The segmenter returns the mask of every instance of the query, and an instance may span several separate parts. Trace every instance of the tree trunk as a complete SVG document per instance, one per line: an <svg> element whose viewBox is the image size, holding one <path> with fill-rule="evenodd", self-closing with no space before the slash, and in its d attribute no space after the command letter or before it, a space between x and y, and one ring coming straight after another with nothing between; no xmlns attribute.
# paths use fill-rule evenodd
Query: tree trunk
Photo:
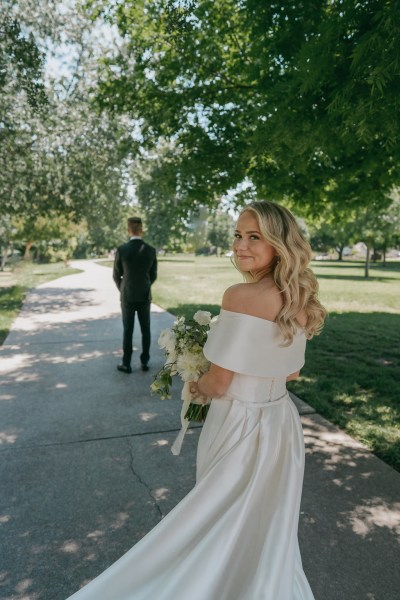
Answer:
<svg viewBox="0 0 400 600"><path fill-rule="evenodd" d="M344 246L340 246L342 247L337 247L336 249L338 253L338 261L342 261L343 260L343 256Z"/></svg>
<svg viewBox="0 0 400 600"><path fill-rule="evenodd" d="M387 266L386 265L386 251L387 253L386 243L383 247L383 267Z"/></svg>
<svg viewBox="0 0 400 600"><path fill-rule="evenodd" d="M365 278L368 278L369 276L369 271L370 253L370 248L368 244L366 245L367 251L365 263Z"/></svg>
<svg viewBox="0 0 400 600"><path fill-rule="evenodd" d="M8 254L9 247L10 246L6 245L1 248L2 252L1 259L0 271L4 271L4 269L6 265Z"/></svg>
<svg viewBox="0 0 400 600"><path fill-rule="evenodd" d="M30 250L33 244L33 242L27 242L25 248L24 256L24 260L30 260L31 256L30 255Z"/></svg>

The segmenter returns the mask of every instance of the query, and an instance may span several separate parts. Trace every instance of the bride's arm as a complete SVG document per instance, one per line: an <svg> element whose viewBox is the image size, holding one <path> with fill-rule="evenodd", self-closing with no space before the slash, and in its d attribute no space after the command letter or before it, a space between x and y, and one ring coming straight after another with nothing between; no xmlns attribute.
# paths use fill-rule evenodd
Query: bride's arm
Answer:
<svg viewBox="0 0 400 600"><path fill-rule="evenodd" d="M231 383L234 373L231 371L223 368L211 363L210 368L197 382L190 382L190 391L196 396L203 396L206 398L217 398L223 396Z"/></svg>
<svg viewBox="0 0 400 600"><path fill-rule="evenodd" d="M299 377L300 373L300 371L298 371L293 373L288 376L287 376L286 380L287 382L295 379Z"/></svg>
<svg viewBox="0 0 400 600"><path fill-rule="evenodd" d="M211 363L209 370L196 382L191 382L189 388L193 396L202 396L205 401L209 398L218 398L224 395L231 383L234 373L213 363ZM237 307L234 299L237 295L237 288L244 284L240 284L235 286L232 286L225 291L224 294L221 307L227 310L235 310Z"/></svg>

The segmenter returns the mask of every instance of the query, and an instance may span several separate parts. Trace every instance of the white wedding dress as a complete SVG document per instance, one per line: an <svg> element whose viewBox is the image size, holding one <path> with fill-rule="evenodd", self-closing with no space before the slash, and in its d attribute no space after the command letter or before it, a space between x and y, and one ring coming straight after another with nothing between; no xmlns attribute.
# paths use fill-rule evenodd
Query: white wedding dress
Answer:
<svg viewBox="0 0 400 600"><path fill-rule="evenodd" d="M224 397L213 401L199 440L197 463L197 479L195 487L159 524L114 564L69 599L76 600L313 600L313 595L302 568L297 533L304 464L304 445L301 424L297 411L286 390L286 377L304 366L305 334L299 330L290 346L284 348L277 323L240 313L221 310L221 314L212 325L204 351L210 361L235 373L231 384Z"/></svg>

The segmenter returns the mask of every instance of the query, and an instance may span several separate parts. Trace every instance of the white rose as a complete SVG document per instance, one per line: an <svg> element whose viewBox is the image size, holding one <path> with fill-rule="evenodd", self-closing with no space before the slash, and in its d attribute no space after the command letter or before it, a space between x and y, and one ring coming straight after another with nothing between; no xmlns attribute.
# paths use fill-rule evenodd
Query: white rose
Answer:
<svg viewBox="0 0 400 600"><path fill-rule="evenodd" d="M186 352L178 356L176 368L183 381L188 381L197 380L199 376L203 373L208 369L209 363L202 353L200 354L195 354L190 352Z"/></svg>
<svg viewBox="0 0 400 600"><path fill-rule="evenodd" d="M198 310L194 315L193 319L200 325L207 325L210 323L211 319L211 313L208 311L204 311Z"/></svg>
<svg viewBox="0 0 400 600"><path fill-rule="evenodd" d="M158 340L158 344L160 348L165 348L168 352L172 352L175 348L175 344L176 338L175 333L170 329L166 329L161 332Z"/></svg>
<svg viewBox="0 0 400 600"><path fill-rule="evenodd" d="M177 319L174 324L174 330L178 332L182 333L186 331L186 324L185 317L182 316Z"/></svg>

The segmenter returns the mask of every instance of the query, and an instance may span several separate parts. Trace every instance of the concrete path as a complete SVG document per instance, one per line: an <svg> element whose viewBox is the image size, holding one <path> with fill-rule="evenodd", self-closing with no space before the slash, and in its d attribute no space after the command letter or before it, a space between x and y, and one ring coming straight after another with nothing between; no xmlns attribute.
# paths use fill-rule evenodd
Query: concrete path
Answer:
<svg viewBox="0 0 400 600"><path fill-rule="evenodd" d="M156 342L160 330L171 325L173 317L154 306L152 317L153 344L151 372L141 373L137 349L134 356L132 376L117 372L122 332L118 296L108 268L89 261L72 263L84 271L40 286L30 293L0 353L0 600L62 600L117 559L161 519L193 486L196 445L200 428L189 430L181 456L175 458L169 450L179 428L180 401L163 401L148 394L152 377L163 361ZM304 566L317 600L400 600L400 475L299 400L307 446L307 462L299 533Z"/></svg>

